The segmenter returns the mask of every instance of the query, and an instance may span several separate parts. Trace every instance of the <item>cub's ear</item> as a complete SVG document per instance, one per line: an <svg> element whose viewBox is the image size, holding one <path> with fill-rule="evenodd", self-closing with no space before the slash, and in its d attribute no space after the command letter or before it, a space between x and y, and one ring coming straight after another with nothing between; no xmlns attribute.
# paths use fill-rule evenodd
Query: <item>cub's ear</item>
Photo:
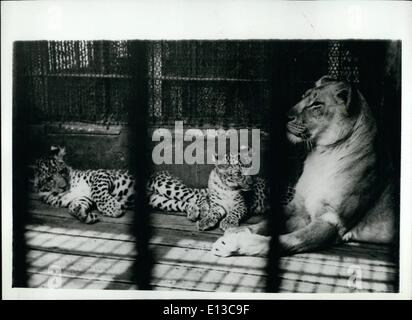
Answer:
<svg viewBox="0 0 412 320"><path fill-rule="evenodd" d="M315 82L315 87L317 87L327 84L325 83L335 82L338 80L334 77L330 75L323 75L319 80Z"/></svg>
<svg viewBox="0 0 412 320"><path fill-rule="evenodd" d="M240 148L239 159L243 165L250 165L252 161L252 158L256 155L256 151L252 148L248 146L242 145Z"/></svg>
<svg viewBox="0 0 412 320"><path fill-rule="evenodd" d="M224 156L224 157L214 152L211 157L212 159L212 161L217 168L218 166L218 168L222 166L222 164L225 164L226 160L226 156Z"/></svg>
<svg viewBox="0 0 412 320"><path fill-rule="evenodd" d="M50 155L54 157L55 159L59 160L63 160L63 158L66 154L66 150L65 147L58 146L54 146L54 145L50 147Z"/></svg>
<svg viewBox="0 0 412 320"><path fill-rule="evenodd" d="M211 155L211 159L214 164L218 163L217 162L217 155L214 151Z"/></svg>

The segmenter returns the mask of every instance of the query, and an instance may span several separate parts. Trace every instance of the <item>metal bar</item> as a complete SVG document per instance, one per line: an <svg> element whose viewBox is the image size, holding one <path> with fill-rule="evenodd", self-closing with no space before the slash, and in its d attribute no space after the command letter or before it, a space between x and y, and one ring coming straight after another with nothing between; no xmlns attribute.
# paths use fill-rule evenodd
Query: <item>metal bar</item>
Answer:
<svg viewBox="0 0 412 320"><path fill-rule="evenodd" d="M271 236L270 247L266 269L267 275L266 292L277 292L280 286L279 269L280 251L279 240L279 236L282 225L283 207L281 203L281 197L285 182L288 174L286 158L286 152L278 152L281 150L286 150L286 141L284 131L285 126L284 111L280 106L287 104L285 82L281 77L287 69L287 61L283 61L284 57L279 51L280 44L274 43L270 54L269 67L272 72L271 79L271 89L272 94L271 99L271 105L269 117L271 119L269 127L269 145L265 159L269 165L268 168L268 177L270 192L270 202L272 214L268 215L269 223L269 235Z"/></svg>
<svg viewBox="0 0 412 320"><path fill-rule="evenodd" d="M147 80L148 66L148 43L144 41L136 41L131 47L131 64L130 68L136 76L135 85L135 90L131 91L132 96L129 113L133 139L130 152L131 170L135 177L135 213L134 217L133 230L136 240L136 244L137 254L134 266L136 281L137 285L140 290L151 290L152 255L148 246L151 233L150 227L148 202L146 196L146 183L149 173L149 163L147 133L148 111L148 84Z"/></svg>
<svg viewBox="0 0 412 320"><path fill-rule="evenodd" d="M13 242L12 263L13 267L12 276L12 287L27 287L27 268L26 257L25 228L27 217L28 197L24 196L28 195L27 154L28 150L27 136L28 138L27 125L28 116L25 107L26 107L27 89L26 81L24 77L18 77L19 73L23 70L22 65L25 61L25 49L27 45L18 42L14 44L13 56L13 105L14 109L13 116L13 165L13 200L13 215L12 238Z"/></svg>

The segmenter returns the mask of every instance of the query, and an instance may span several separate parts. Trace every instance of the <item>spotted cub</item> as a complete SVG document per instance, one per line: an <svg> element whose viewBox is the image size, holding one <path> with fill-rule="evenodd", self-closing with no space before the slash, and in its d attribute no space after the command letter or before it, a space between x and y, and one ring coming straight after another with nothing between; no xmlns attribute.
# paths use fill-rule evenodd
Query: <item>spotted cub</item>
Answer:
<svg viewBox="0 0 412 320"><path fill-rule="evenodd" d="M261 176L247 174L249 169L244 160L241 152L237 154L225 154L222 159L214 158L215 162L215 168L210 172L208 183L208 190L210 210L204 215L199 217L200 219L197 223L198 230L205 230L213 228L218 224L222 230L226 230L230 228L239 226L242 220L251 215L258 215L264 213L269 209L268 188L266 181ZM250 154L245 155L250 157Z"/></svg>

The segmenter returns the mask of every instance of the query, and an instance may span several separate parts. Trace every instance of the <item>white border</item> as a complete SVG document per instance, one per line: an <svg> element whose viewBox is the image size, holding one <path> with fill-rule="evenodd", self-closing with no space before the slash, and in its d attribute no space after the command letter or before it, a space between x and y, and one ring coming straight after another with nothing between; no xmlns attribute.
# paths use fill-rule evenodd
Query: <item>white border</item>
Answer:
<svg viewBox="0 0 412 320"><path fill-rule="evenodd" d="M138 1L31 1L1 2L1 68L2 94L1 98L2 124L2 267L3 299L88 299L92 298L111 299L171 299L196 299L200 298L213 299L326 299L412 299L412 238L411 191L412 171L412 97L411 93L412 47L412 5L406 1L324 1L308 2L212 0ZM11 289L11 219L12 143L11 139L12 125L12 43L17 40L40 40L125 39L345 39L349 38L364 39L402 39L402 128L401 201L400 294L277 294L170 292L83 290Z"/></svg>

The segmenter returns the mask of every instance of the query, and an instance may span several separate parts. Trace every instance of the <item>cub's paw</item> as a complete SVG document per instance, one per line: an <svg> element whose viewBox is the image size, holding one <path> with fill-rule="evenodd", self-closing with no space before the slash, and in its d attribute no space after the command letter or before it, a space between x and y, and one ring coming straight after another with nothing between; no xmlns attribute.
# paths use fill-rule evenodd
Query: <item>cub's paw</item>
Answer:
<svg viewBox="0 0 412 320"><path fill-rule="evenodd" d="M70 204L69 209L69 213L74 217L80 221L84 223L91 224L95 223L99 221L98 215L94 212L87 212L82 206L74 204Z"/></svg>
<svg viewBox="0 0 412 320"><path fill-rule="evenodd" d="M87 215L87 216L84 222L88 224L91 224L95 223L99 221L98 215L94 212L89 212Z"/></svg>
<svg viewBox="0 0 412 320"><path fill-rule="evenodd" d="M256 205L251 208L251 214L252 216L256 216L261 215L268 211L269 207L266 205Z"/></svg>
<svg viewBox="0 0 412 320"><path fill-rule="evenodd" d="M209 216L206 216L206 217L202 219L197 222L197 226L198 230L203 231L210 229L216 226L218 222L218 218Z"/></svg>
<svg viewBox="0 0 412 320"><path fill-rule="evenodd" d="M200 206L200 210L199 219L202 219L208 216L210 210L210 206L209 204L205 202L206 203L201 204Z"/></svg>
<svg viewBox="0 0 412 320"><path fill-rule="evenodd" d="M351 231L348 232L342 236L342 241L345 242L349 242L353 239L353 235Z"/></svg>
<svg viewBox="0 0 412 320"><path fill-rule="evenodd" d="M200 216L200 211L201 211L199 207L195 204L189 204L187 207L186 211L187 213L187 218L191 221L195 221L199 220Z"/></svg>
<svg viewBox="0 0 412 320"><path fill-rule="evenodd" d="M231 229L233 229L239 226L239 221L235 219L231 219L227 217L220 222L220 229L222 229L224 231Z"/></svg>

